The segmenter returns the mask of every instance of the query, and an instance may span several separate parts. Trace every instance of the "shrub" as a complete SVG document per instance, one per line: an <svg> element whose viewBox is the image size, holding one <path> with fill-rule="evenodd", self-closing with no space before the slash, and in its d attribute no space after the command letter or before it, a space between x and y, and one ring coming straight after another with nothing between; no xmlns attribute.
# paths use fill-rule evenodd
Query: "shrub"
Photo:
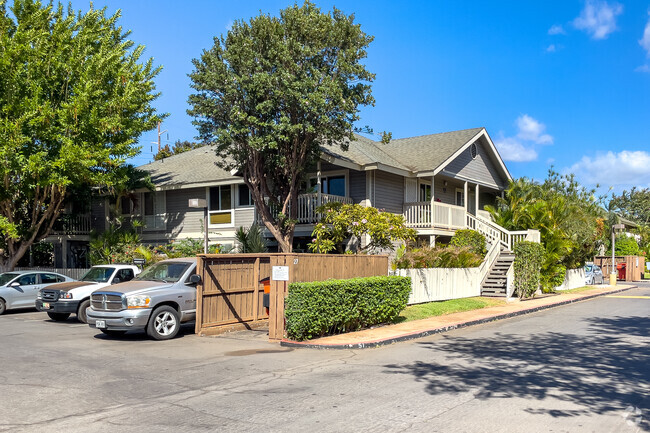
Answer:
<svg viewBox="0 0 650 433"><path fill-rule="evenodd" d="M462 229L456 231L450 242L450 245L461 247L468 247L471 251L484 257L487 251L486 248L486 240L485 236L478 232L470 229Z"/></svg>
<svg viewBox="0 0 650 433"><path fill-rule="evenodd" d="M514 266L514 283L516 292L520 298L527 298L533 296L540 286L540 272L545 252L544 248L541 244L527 241L523 241L515 244L514 251L515 255Z"/></svg>
<svg viewBox="0 0 650 433"><path fill-rule="evenodd" d="M482 256L474 252L468 247L459 247L450 245L446 247L442 246L433 247L425 246L407 251L400 250L393 262L393 267L401 269L424 268L469 268L479 266L483 260Z"/></svg>
<svg viewBox="0 0 650 433"><path fill-rule="evenodd" d="M638 255L640 250L639 246L637 242L634 238L625 235L621 235L616 238L615 243L615 249L616 255L623 256L634 255Z"/></svg>
<svg viewBox="0 0 650 433"><path fill-rule="evenodd" d="M296 340L304 340L328 335L353 331L376 324L393 322L406 306L411 288L410 277L379 276L344 280L330 280L318 282L290 284L288 296L285 301L285 313L288 337Z"/></svg>

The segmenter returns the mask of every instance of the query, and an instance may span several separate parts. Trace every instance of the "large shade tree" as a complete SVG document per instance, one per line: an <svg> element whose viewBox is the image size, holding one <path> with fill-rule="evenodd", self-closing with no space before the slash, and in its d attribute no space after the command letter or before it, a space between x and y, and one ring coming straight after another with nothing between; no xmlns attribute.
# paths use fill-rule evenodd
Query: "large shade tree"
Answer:
<svg viewBox="0 0 650 433"><path fill-rule="evenodd" d="M203 52L200 58L193 61L195 69L190 75L195 92L189 99L191 109L187 112L194 117L201 140L216 143L222 168L239 172L250 190L259 215L284 252L291 252L296 218L298 194L306 173L320 158L322 144L340 145L345 151L350 140L354 140L354 122L358 120L359 105L374 105L370 84L375 77L362 63L372 37L364 33L354 19L338 10L324 13L309 1L300 6L296 5L280 11L279 16L260 15L247 22L237 20L225 37L215 38L213 47Z"/></svg>
<svg viewBox="0 0 650 433"><path fill-rule="evenodd" d="M134 44L118 24L120 12L108 17L105 9L76 13L69 8L33 0L14 0L9 12L4 1L0 0L0 162L0 234L1 264L13 267L33 243L48 236L71 188L78 185L92 185L110 188L124 182L125 170L117 170L126 159L137 154L136 141L143 131L153 129L162 116L157 115L151 104L157 96L153 79L161 69L153 66L152 59L141 61L144 46Z"/></svg>

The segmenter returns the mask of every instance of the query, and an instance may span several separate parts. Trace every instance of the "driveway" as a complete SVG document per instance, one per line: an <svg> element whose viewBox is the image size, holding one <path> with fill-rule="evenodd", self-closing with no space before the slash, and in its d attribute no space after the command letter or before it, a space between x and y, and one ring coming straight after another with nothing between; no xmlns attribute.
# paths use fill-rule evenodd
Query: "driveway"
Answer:
<svg viewBox="0 0 650 433"><path fill-rule="evenodd" d="M0 431L171 431L419 431L462 432L608 431L621 432L650 431L647 421L650 416L650 317L650 286L644 286L613 297L606 297L377 349L329 351L285 348L267 342L265 331L253 331L212 338L196 338L190 325L176 340L153 342L140 333L119 338L110 338L72 320L61 323L50 322L44 313L22 312L0 315L0 408Z"/></svg>

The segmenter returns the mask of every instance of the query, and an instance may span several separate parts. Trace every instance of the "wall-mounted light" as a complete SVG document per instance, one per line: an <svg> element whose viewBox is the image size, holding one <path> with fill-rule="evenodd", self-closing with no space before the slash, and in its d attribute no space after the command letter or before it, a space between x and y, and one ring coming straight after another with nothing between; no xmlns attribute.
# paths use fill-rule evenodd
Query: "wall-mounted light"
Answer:
<svg viewBox="0 0 650 433"><path fill-rule="evenodd" d="M448 184L449 183L445 180L444 182L443 180L443 185L446 187Z"/></svg>

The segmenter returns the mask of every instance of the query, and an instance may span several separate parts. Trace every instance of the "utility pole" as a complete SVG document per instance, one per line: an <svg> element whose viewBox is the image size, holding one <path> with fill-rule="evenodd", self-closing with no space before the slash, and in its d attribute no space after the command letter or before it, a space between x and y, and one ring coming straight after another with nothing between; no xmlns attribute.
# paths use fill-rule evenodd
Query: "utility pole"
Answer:
<svg viewBox="0 0 650 433"><path fill-rule="evenodd" d="M161 122L158 122L157 127L158 141L157 139L158 151L159 153L161 149L161 135L168 131L169 130L165 130L161 132Z"/></svg>

